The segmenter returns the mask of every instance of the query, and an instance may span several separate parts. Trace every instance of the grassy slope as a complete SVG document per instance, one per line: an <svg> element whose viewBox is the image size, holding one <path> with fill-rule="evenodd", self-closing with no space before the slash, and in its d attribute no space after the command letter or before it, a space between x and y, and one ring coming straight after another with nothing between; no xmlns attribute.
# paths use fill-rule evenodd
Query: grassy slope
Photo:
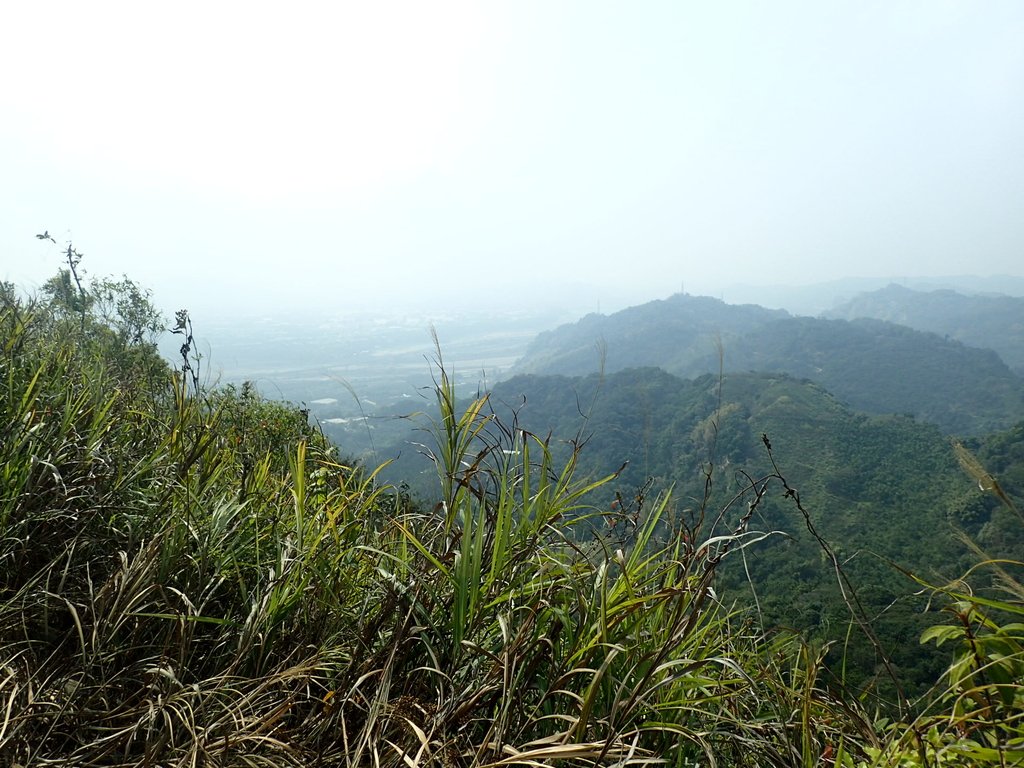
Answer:
<svg viewBox="0 0 1024 768"><path fill-rule="evenodd" d="M949 696L936 695L933 713L905 724L886 724L821 676L821 652L785 633L764 636L750 623L736 622L708 590L719 565L746 541L745 525L782 486L777 475L748 488L731 536L697 540L701 530L672 515L668 497L618 510L636 518L628 536L575 545L570 525L601 509L602 485L575 479L575 455L556 462L543 439L489 417L482 401L456 410L452 387L441 373L435 456L441 505L420 511L357 469L346 466L295 411L243 392L197 390L187 374L172 375L146 345L116 339L92 316L25 304L5 294L1 308L0 402L2 489L0 518L0 758L4 765L174 765L625 765L660 756L675 764L763 765L904 764L983 764L1014 759L1019 727L1019 632L985 624L985 605L959 599L973 614L942 629L941 638L964 650ZM673 525L679 534L660 546L656 535Z"/></svg>

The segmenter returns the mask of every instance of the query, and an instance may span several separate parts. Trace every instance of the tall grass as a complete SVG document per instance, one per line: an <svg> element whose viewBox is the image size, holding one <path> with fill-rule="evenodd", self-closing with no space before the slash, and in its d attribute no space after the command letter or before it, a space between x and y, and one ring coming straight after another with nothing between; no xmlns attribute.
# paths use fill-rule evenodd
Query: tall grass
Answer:
<svg viewBox="0 0 1024 768"><path fill-rule="evenodd" d="M920 640L951 648L951 662L918 716L909 722L891 725L885 745L869 752L873 765L928 766L1007 766L1024 764L1024 584L1021 579L1024 562L991 559L971 540L963 535L964 544L973 551L978 563L961 578L947 584L933 585L911 575L941 609L947 620L927 628ZM1020 510L994 477L988 473L967 449L958 443L953 446L962 466L984 491L991 493L1013 514L1021 519Z"/></svg>
<svg viewBox="0 0 1024 768"><path fill-rule="evenodd" d="M0 766L217 766L792 765L886 764L887 759L936 761L919 743L933 731L944 745L963 731L979 745L957 759L1014 759L1020 710L1017 624L996 625L987 610L1016 611L949 588L942 593L969 606L928 638L968 644L932 710L903 727L880 722L822 672L824 652L787 633L768 636L714 593L715 572L722 560L758 538L746 526L773 481L761 478L713 511L707 488L695 524L685 525L670 494L615 511L631 528L611 527L609 479L578 479L575 454L557 464L548 439L495 419L484 396L461 408L446 370L439 370L434 444L427 447L438 471L438 505L423 508L378 483L375 473L348 466L322 436L283 406L262 401L250 390L204 391L134 347L127 366L124 348L84 320L77 335L45 308L10 300L0 311L3 333L0 471Z"/></svg>

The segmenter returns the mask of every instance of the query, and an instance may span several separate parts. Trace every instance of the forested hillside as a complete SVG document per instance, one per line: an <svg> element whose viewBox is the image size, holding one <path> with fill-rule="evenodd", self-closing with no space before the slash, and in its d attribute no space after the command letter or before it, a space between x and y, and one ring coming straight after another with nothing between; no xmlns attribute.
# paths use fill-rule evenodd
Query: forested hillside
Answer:
<svg viewBox="0 0 1024 768"><path fill-rule="evenodd" d="M852 408L873 414L909 414L934 424L947 434L976 434L1006 428L1024 418L1024 379L1012 372L993 350L970 347L938 336L883 321L867 320L846 321L809 318L792 318L765 325L739 339L726 354L726 369L781 372L818 382Z"/></svg>
<svg viewBox="0 0 1024 768"><path fill-rule="evenodd" d="M610 371L653 364L686 377L706 372L708 356L718 345L729 346L737 339L771 321L788 317L784 310L771 310L755 305L730 305L709 297L675 294L669 298L627 308L611 315L592 314L539 335L516 366L516 371L522 373L585 375L603 367Z"/></svg>
<svg viewBox="0 0 1024 768"><path fill-rule="evenodd" d="M852 320L862 318L883 320L938 334L974 347L993 349L1016 374L1024 374L1024 298L1001 295L983 294L968 295L951 290L920 291L893 284L884 288L862 294L823 314L828 318Z"/></svg>
<svg viewBox="0 0 1024 768"><path fill-rule="evenodd" d="M538 337L515 369L522 372L584 375L602 369L611 373L627 367L656 366L686 378L716 372L767 371L785 373L820 383L852 408L874 414L905 413L933 423L948 434L978 434L1008 427L1024 418L1024 382L991 350L974 348L936 335L881 321L846 321L786 316L756 307L727 305L714 299L677 295L668 301L652 303L604 317L592 316Z"/></svg>
<svg viewBox="0 0 1024 768"><path fill-rule="evenodd" d="M604 475L629 462L609 488L606 504L615 501L612 491L628 499L672 487L681 513L689 499L702 499L709 469L719 507L772 468L761 435L770 436L776 461L792 486L798 489L818 531L834 546L868 611L883 618L881 630L913 685L931 680L938 660L923 659L919 648L905 642L922 628L919 605L892 604L910 585L893 563L933 579L951 579L967 568L973 556L956 534L964 530L994 555L1024 557L1024 541L1018 520L1003 513L958 466L952 444L936 427L904 416L867 416L852 411L815 383L778 374L731 374L683 380L653 367L585 377L521 376L495 386L491 400L504 419L514 409L520 427L551 436L563 454L581 442L580 467L589 474ZM793 626L824 639L839 640L850 619L831 567L798 511L783 498L768 498L753 519L759 530L779 533L754 547L744 570L734 561L723 582L732 596L746 603L756 591L764 622ZM1016 488L1024 442L1020 427L976 443L976 448L1003 471L1015 467L1007 481ZM723 519L720 534L732 529L740 512L734 511ZM876 662L861 659L860 676L873 670Z"/></svg>

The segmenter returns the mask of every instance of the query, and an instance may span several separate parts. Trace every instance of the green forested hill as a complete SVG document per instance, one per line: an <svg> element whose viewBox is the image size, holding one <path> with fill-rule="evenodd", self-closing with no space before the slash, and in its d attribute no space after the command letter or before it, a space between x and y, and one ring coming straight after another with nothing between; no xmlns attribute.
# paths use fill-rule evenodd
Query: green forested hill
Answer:
<svg viewBox="0 0 1024 768"><path fill-rule="evenodd" d="M867 546L897 560L930 567L949 563L950 548L922 551L915 530L950 530L958 499L973 488L971 479L959 471L950 442L932 425L904 416L869 416L852 411L816 383L780 374L726 374L722 379L709 375L687 381L654 368L624 370L602 377L521 376L499 384L492 391L492 403L516 405L519 424L529 431L552 434L554 441L585 441L581 465L596 475L612 472L628 461L617 482L620 489L642 487L650 478L659 487L673 486L685 496L697 495L694 484L703 482L702 467L714 464L716 481L726 493L745 483L739 469L755 475L769 468L761 436L769 434L781 469L821 516L822 530L849 545ZM892 535L906 523L906 537Z"/></svg>
<svg viewBox="0 0 1024 768"><path fill-rule="evenodd" d="M975 434L1008 427L1024 417L1024 383L993 351L974 348L939 336L880 321L861 320L854 322L789 316L750 306L733 307L708 298L677 296L663 302L654 302L605 317L592 316L539 336L516 367L520 372L583 375L600 369L612 372L628 367L657 366L680 376L691 377L718 371L766 371L784 373L819 382L853 408L874 414L907 413L936 424L946 433Z"/></svg>
<svg viewBox="0 0 1024 768"><path fill-rule="evenodd" d="M911 584L893 563L930 579L950 579L967 568L972 556L955 535L961 528L1000 554L1020 557L1024 552L1017 527L959 468L951 443L935 426L904 416L869 416L852 411L817 384L781 374L731 374L684 380L654 368L624 370L602 377L521 376L495 386L491 397L504 419L512 416L503 409L514 406L520 427L551 436L566 454L573 442L584 444L580 459L583 470L598 477L629 463L609 489L608 505L614 504L613 489L624 500L673 486L680 516L696 508L705 491L705 469L712 468L713 494L704 518L712 519L750 480L772 471L761 435L769 435L780 470L798 491L816 529L831 543L857 589L865 610L874 618L911 685L931 679L942 659L923 653L911 640L923 627L922 605L902 598ZM744 569L736 558L726 570L721 588L747 605L756 600L767 624L795 626L822 639L839 639L850 621L831 566L792 500L773 496L765 501L752 522L756 530L779 532L751 549ZM976 448L1002 472L1021 472L1024 431L1018 429L974 443ZM716 534L729 532L743 510L728 509ZM860 675L873 668L872 654L858 644Z"/></svg>
<svg viewBox="0 0 1024 768"><path fill-rule="evenodd" d="M846 321L809 318L788 318L760 327L738 340L726 353L727 370L746 369L787 373L819 382L853 408L871 413L906 413L938 425L945 433L970 434L1005 428L1024 417L1024 381L1010 370L994 351L969 347L960 343L884 321L868 320Z"/></svg>
<svg viewBox="0 0 1024 768"><path fill-rule="evenodd" d="M894 284L878 290L864 293L823 314L827 318L853 320L861 317L888 321L925 331L933 332L975 347L993 349L1018 374L1024 373L1024 298L999 295L967 295L950 290L918 291Z"/></svg>
<svg viewBox="0 0 1024 768"><path fill-rule="evenodd" d="M719 342L728 347L734 340L770 321L790 316L783 310L771 310L755 305L732 305L707 297L676 294L669 298L628 308L608 316L591 314L572 324L567 324L539 335L516 366L517 372L574 375L583 375L596 371L602 363L610 371L653 364L686 375L704 371L709 353L713 353Z"/></svg>

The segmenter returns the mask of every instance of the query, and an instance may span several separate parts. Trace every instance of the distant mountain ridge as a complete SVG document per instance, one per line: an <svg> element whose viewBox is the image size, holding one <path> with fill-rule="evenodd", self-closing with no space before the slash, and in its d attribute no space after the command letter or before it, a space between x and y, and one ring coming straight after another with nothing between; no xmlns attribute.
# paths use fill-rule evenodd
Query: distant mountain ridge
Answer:
<svg viewBox="0 0 1024 768"><path fill-rule="evenodd" d="M948 433L975 434L1008 427L1024 417L1024 382L992 350L975 348L938 335L879 320L852 321L792 316L783 310L771 310L755 305L730 305L713 298L677 294L668 299L633 307L607 316L593 315L538 335L512 373L586 375L602 368L609 373L633 367L655 366L686 379L720 371L765 371L788 374L817 382L854 408L870 413L906 413L930 421Z"/></svg>
<svg viewBox="0 0 1024 768"><path fill-rule="evenodd" d="M994 349L1009 367L1019 374L1024 374L1024 298L989 294L966 295L952 290L917 291L897 284L890 284L884 288L862 294L822 315L828 318L850 320L866 318L889 321L920 330L936 333L974 347Z"/></svg>
<svg viewBox="0 0 1024 768"><path fill-rule="evenodd" d="M1024 298L1024 277L1004 274L987 276L971 275L955 275L924 277L894 276L873 278L867 277L849 277L804 285L763 285L735 284L725 287L720 296L731 303L756 303L766 307L781 307L794 314L816 316L830 311L856 298L860 295L882 289L887 285L895 283L916 291L952 290L967 295L998 294Z"/></svg>
<svg viewBox="0 0 1024 768"><path fill-rule="evenodd" d="M579 320L539 334L515 366L514 373L530 373L582 375L594 372L602 363L608 372L631 367L657 366L682 375L697 375L706 372L709 356L719 344L727 345L769 322L791 317L785 310L774 310L755 305L730 305L712 297L675 294L670 297L627 308L610 315L590 314Z"/></svg>

